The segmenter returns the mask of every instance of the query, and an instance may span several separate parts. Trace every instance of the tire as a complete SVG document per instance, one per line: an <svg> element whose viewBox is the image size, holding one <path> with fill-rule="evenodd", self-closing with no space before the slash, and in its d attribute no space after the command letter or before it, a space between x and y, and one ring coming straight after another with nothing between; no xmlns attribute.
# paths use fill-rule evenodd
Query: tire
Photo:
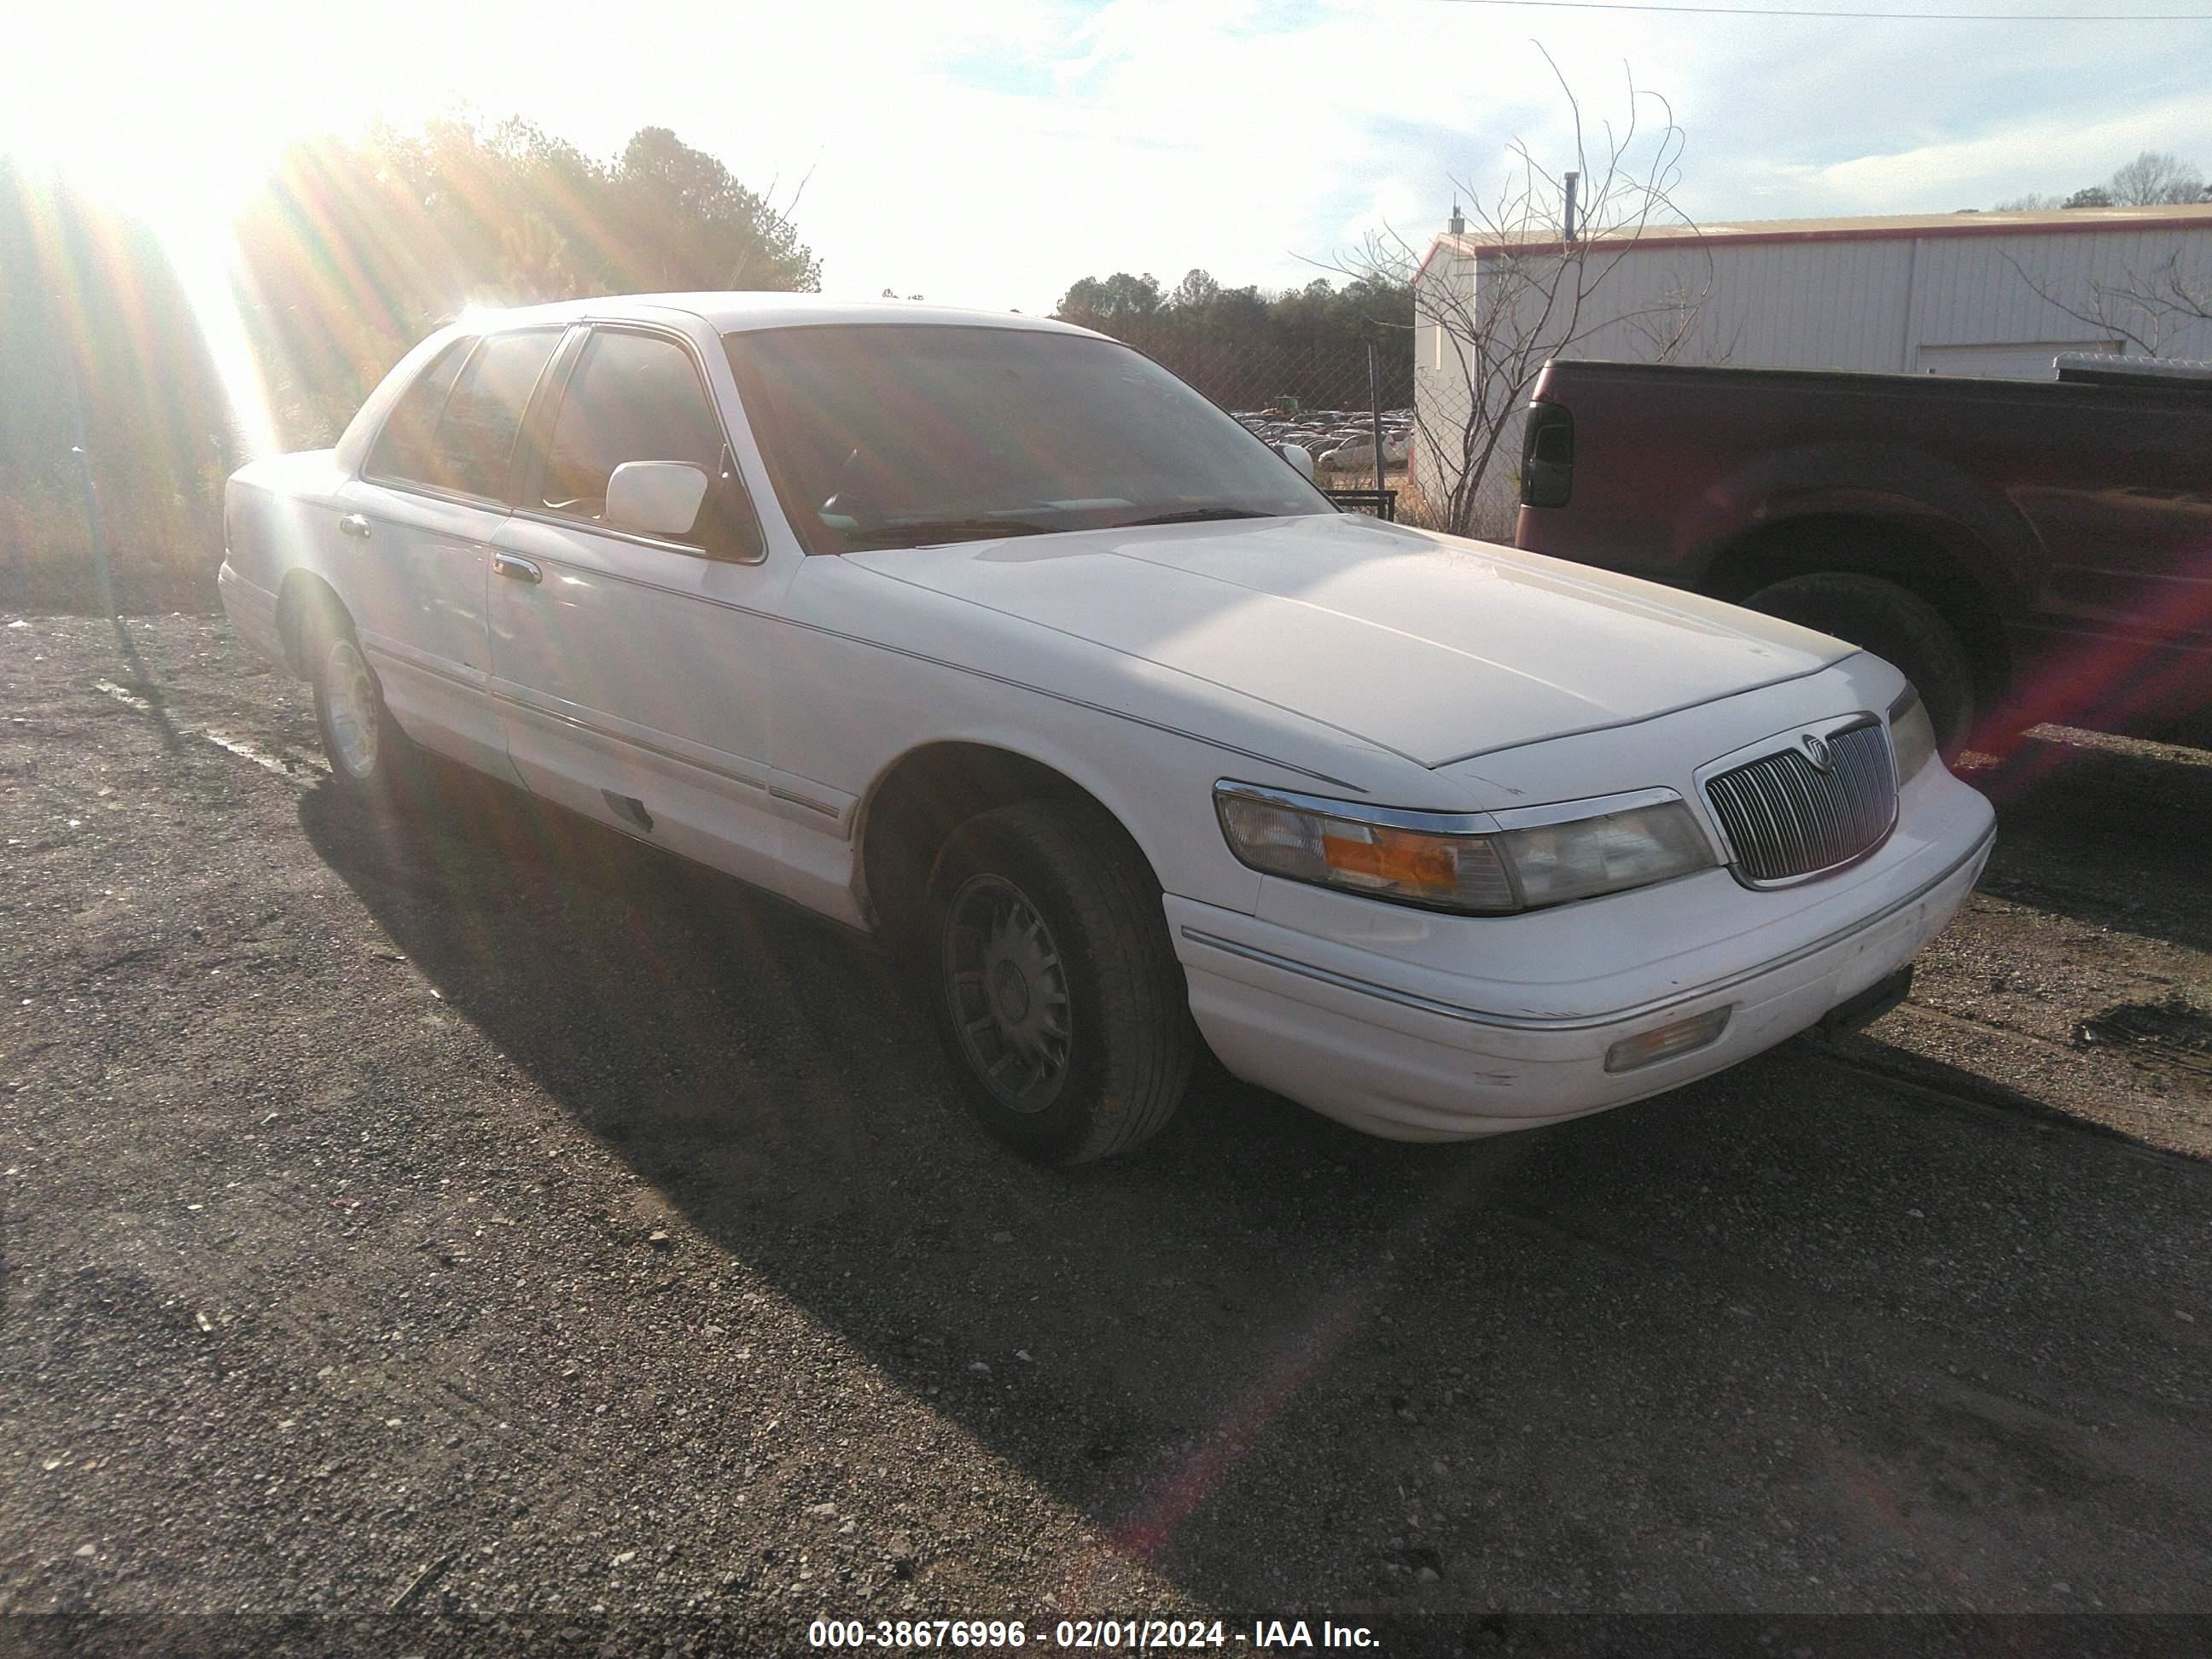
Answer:
<svg viewBox="0 0 2212 1659"><path fill-rule="evenodd" d="M1183 975L1167 933L1158 883L1120 827L1091 808L1028 802L980 814L955 830L936 860L928 890L933 1018L971 1113L998 1139L1037 1161L1070 1165L1128 1151L1161 1130L1182 1100L1198 1043Z"/></svg>
<svg viewBox="0 0 2212 1659"><path fill-rule="evenodd" d="M319 738L337 787L362 804L382 811L398 807L404 781L413 772L416 750L386 708L380 687L347 619L327 608L307 618L305 647Z"/></svg>
<svg viewBox="0 0 2212 1659"><path fill-rule="evenodd" d="M1743 601L1749 608L1836 636L1889 660L1912 683L1930 717L1942 756L1948 761L1965 747L1977 717L1972 662L1959 635L1932 605L1895 583L1875 576L1833 571L1793 577L1762 588Z"/></svg>

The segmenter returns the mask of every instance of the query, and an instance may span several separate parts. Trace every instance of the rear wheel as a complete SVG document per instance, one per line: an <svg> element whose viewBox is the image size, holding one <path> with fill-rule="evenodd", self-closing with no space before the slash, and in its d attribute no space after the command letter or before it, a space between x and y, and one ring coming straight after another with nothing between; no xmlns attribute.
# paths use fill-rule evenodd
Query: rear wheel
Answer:
<svg viewBox="0 0 2212 1659"><path fill-rule="evenodd" d="M994 1135L1032 1158L1071 1164L1128 1150L1159 1131L1181 1102L1198 1042L1182 973L1167 934L1158 887L1142 858L1116 825L1092 809L1030 802L984 813L956 830L938 860L929 890L937 982L933 1013L970 1110Z"/></svg>
<svg viewBox="0 0 2212 1659"><path fill-rule="evenodd" d="M337 783L354 797L382 808L395 805L401 779L414 762L415 748L392 717L358 641L342 618L325 612L309 619L307 645L319 734Z"/></svg>
<svg viewBox="0 0 2212 1659"><path fill-rule="evenodd" d="M1972 661L1957 633L1933 605L1895 583L1876 576L1845 572L1825 572L1790 578L1760 589L1744 601L1749 608L1835 635L1890 661L1913 684L1930 716L1942 754L1950 759L1964 747L1975 723L1976 702Z"/></svg>

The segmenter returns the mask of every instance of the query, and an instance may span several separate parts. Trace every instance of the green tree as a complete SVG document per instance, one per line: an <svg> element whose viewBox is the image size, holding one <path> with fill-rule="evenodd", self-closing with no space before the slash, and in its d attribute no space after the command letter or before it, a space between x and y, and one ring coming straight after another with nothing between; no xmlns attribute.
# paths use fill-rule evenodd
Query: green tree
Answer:
<svg viewBox="0 0 2212 1659"><path fill-rule="evenodd" d="M471 304L509 305L623 292L727 289L818 289L820 267L789 220L738 180L721 162L661 128L641 129L612 163L601 163L532 125L514 120L489 128L441 118L410 132L380 128L357 140L321 138L294 146L240 226L248 276L246 313L260 349L281 428L293 441L326 442L393 361L432 327Z"/></svg>
<svg viewBox="0 0 2212 1659"><path fill-rule="evenodd" d="M1203 269L1194 268L1186 274L1170 296L1169 302L1175 310L1188 313L1204 312L1218 301L1222 293L1220 283Z"/></svg>
<svg viewBox="0 0 2212 1659"><path fill-rule="evenodd" d="M1301 288L1269 295L1253 286L1225 289L1208 271L1194 268L1166 295L1151 276L1086 276L1069 287L1055 312L1059 317L1111 335L1144 350L1226 408L1252 410L1286 398L1307 407L1364 408L1370 396L1366 350L1370 340L1385 343L1383 395L1386 404L1401 407L1410 398L1410 360L1405 347L1414 319L1411 285L1380 278L1334 286L1328 277L1316 277Z"/></svg>
<svg viewBox="0 0 2212 1659"><path fill-rule="evenodd" d="M653 288L670 289L767 289L813 291L819 289L819 264L797 239L796 229L761 197L738 182L720 161L679 141L667 128L648 127L635 134L609 179L615 220L628 234Z"/></svg>
<svg viewBox="0 0 2212 1659"><path fill-rule="evenodd" d="M1083 322L1094 327L1107 324L1127 324L1155 317L1166 304L1158 280L1149 273L1140 276L1118 271L1103 280L1088 276L1073 284L1064 295L1054 313L1066 319Z"/></svg>

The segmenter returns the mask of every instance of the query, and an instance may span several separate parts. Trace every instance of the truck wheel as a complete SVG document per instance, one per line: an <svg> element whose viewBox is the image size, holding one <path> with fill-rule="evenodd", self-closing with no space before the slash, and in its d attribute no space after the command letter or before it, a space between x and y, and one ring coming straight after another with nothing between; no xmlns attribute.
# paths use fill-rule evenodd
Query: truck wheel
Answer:
<svg viewBox="0 0 2212 1659"><path fill-rule="evenodd" d="M1932 605L1895 583L1878 577L1852 573L1828 572L1792 577L1760 589L1744 601L1749 608L1834 635L1890 661L1912 682L1929 713L1943 757L1950 760L1965 746L1975 719L1974 678L1971 660L1957 633Z"/></svg>
<svg viewBox="0 0 2212 1659"><path fill-rule="evenodd" d="M937 860L928 894L937 968L933 1015L969 1109L992 1133L1028 1157L1069 1165L1129 1150L1158 1132L1181 1103L1198 1042L1185 984L1162 916L1160 891L1144 860L1117 827L1095 811L1051 803L1027 803L984 812L956 830Z"/></svg>
<svg viewBox="0 0 2212 1659"><path fill-rule="evenodd" d="M383 811L397 806L403 776L411 769L416 753L412 744L392 717L356 635L343 617L325 609L307 619L306 649L319 738L338 787L358 800Z"/></svg>

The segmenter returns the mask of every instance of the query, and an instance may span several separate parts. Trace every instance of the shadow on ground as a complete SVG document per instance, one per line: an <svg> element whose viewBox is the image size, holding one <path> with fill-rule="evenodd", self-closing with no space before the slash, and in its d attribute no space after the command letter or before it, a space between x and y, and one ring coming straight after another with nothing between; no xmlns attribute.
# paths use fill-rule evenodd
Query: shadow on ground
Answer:
<svg viewBox="0 0 2212 1659"><path fill-rule="evenodd" d="M389 833L361 823L327 785L304 802L307 833L446 1000L732 1258L743 1259L886 1374L1215 1605L1257 1610L1371 1598L1378 1607L1973 1607L2185 1605L2212 1581L2212 1498L2203 1332L2172 1315L2203 1301L2205 1170L1894 1092L1793 1045L1701 1086L1582 1123L1457 1149L1367 1141L1255 1090L1209 1082L1164 1138L1139 1157L1066 1176L1024 1167L962 1117L927 1032L865 942L615 836L441 770L420 812Z"/></svg>
<svg viewBox="0 0 2212 1659"><path fill-rule="evenodd" d="M2212 819L2212 751L2142 743L2042 727L2050 735L2025 737L2002 762L1974 766L1962 775L1998 805L2001 836L1982 890L2202 951L2212 951L2212 883L2204 866L2203 825Z"/></svg>

